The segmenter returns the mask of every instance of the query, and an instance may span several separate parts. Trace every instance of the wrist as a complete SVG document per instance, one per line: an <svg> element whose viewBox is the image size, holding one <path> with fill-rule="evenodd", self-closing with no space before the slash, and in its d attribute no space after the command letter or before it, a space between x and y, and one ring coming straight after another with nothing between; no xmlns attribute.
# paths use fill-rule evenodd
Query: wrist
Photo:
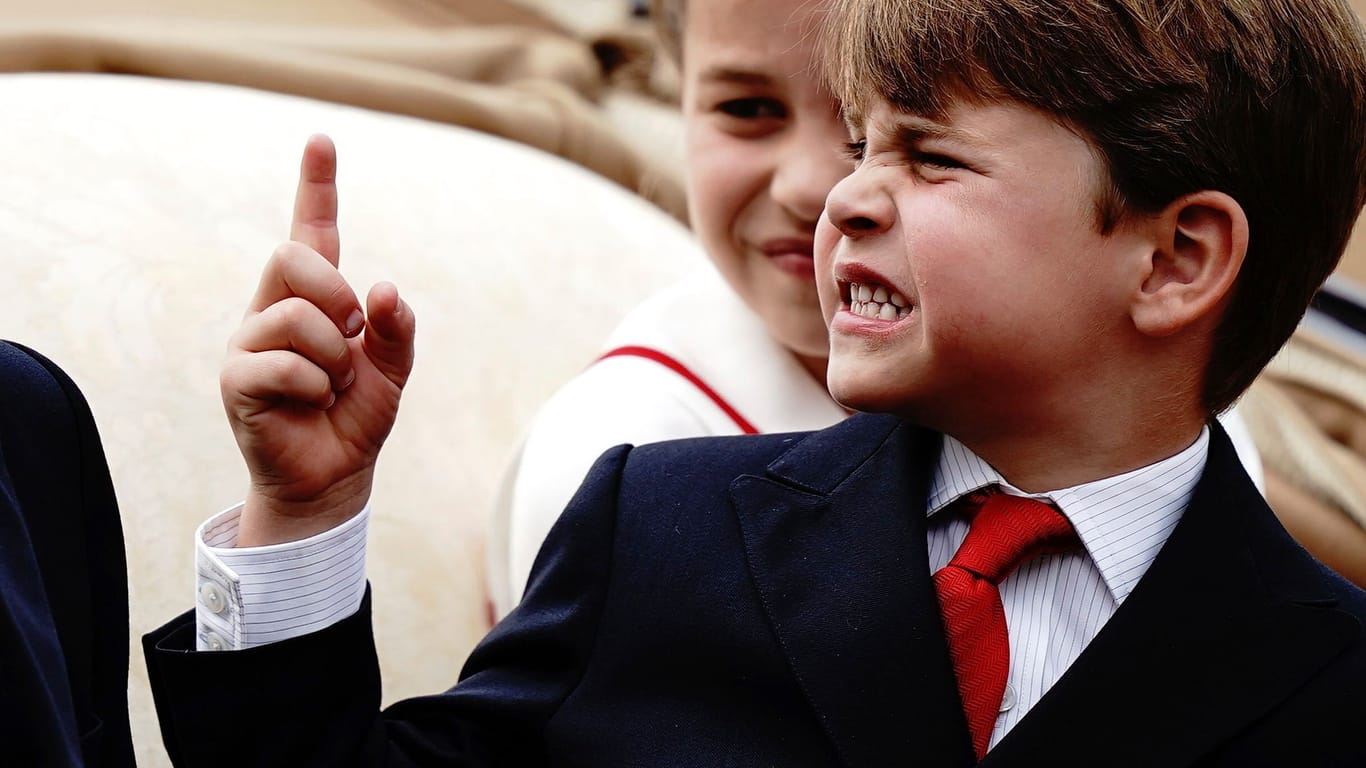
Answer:
<svg viewBox="0 0 1366 768"><path fill-rule="evenodd" d="M341 525L361 511L369 499L373 473L366 471L333 484L328 490L313 498L297 499L284 497L271 487L253 483L244 502L238 528L236 547L254 547L291 542L306 539Z"/></svg>

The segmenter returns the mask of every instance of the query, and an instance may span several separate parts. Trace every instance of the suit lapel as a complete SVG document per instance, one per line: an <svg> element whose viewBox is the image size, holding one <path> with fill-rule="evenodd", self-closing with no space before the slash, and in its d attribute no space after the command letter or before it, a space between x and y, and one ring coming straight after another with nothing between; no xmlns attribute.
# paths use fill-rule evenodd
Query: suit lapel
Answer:
<svg viewBox="0 0 1366 768"><path fill-rule="evenodd" d="M883 416L856 416L833 428L808 436L768 468L767 477L745 476L732 483L731 495L745 541L747 564L771 624L808 699L847 765L971 766L971 749L947 652L927 562L925 499L940 437Z"/></svg>
<svg viewBox="0 0 1366 768"><path fill-rule="evenodd" d="M1062 678L987 756L983 766L1034 764L1044 754L1049 765L1166 766L1188 766L1273 707L1346 648L1360 629L1352 616L1334 609L1316 564L1286 534L1248 480L1222 430L1214 426L1206 470L1180 523L1130 596Z"/></svg>

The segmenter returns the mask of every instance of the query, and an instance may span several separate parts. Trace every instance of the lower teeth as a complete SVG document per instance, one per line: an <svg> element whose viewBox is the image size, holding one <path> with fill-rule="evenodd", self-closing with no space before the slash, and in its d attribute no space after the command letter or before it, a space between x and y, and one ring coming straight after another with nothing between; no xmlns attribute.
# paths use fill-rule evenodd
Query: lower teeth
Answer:
<svg viewBox="0 0 1366 768"><path fill-rule="evenodd" d="M871 319L881 319L885 321L892 321L906 317L911 311L909 307L903 308L887 303L867 302L856 301L851 303L851 311L855 314Z"/></svg>

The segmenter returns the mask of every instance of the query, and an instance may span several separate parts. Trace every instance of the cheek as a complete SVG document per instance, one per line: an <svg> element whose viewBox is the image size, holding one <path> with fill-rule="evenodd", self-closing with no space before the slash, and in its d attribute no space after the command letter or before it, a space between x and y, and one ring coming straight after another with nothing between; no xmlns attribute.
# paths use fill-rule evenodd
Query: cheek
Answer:
<svg viewBox="0 0 1366 768"><path fill-rule="evenodd" d="M689 127L686 138L686 163L690 217L697 235L708 249L720 247L734 240L734 228L741 215L763 184L760 154L753 144L708 127L699 117Z"/></svg>
<svg viewBox="0 0 1366 768"><path fill-rule="evenodd" d="M833 277L832 270L835 252L840 236L839 232L823 213L817 223L813 252L816 287L822 312L827 321L832 318L842 302L837 284Z"/></svg>
<svg viewBox="0 0 1366 768"><path fill-rule="evenodd" d="M971 315L976 304L991 305L1005 303L998 308L1005 310L1012 301L1046 285L1061 266L1072 248L1067 230L1072 221L1056 221L1047 216L1048 211L993 197L945 195L923 200L915 211L902 211L903 217L917 224L907 226L904 247L917 287L927 303L940 303Z"/></svg>
<svg viewBox="0 0 1366 768"><path fill-rule="evenodd" d="M1008 246L1008 240L983 220L951 206L925 207L916 214L921 226L907 228L903 246L921 315L922 342L942 352L980 344L983 339L1006 338L1016 332L1015 321L1021 319L1017 304L1029 278L1028 265L1016 263L1016 251Z"/></svg>

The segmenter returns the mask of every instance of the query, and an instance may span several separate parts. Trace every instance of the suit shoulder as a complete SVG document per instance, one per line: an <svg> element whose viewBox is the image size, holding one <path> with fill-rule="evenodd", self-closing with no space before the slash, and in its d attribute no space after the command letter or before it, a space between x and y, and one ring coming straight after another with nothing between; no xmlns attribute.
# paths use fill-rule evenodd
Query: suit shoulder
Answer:
<svg viewBox="0 0 1366 768"><path fill-rule="evenodd" d="M702 481L724 477L727 482L743 474L766 474L774 470L789 475L797 484L820 487L855 470L857 465L898 433L931 433L910 426L895 417L881 414L858 414L820 430L753 435L715 436L666 441L633 449L625 467L628 477L632 472L661 473Z"/></svg>
<svg viewBox="0 0 1366 768"><path fill-rule="evenodd" d="M634 447L625 470L629 473L640 471L655 472L666 468L674 472L687 469L689 474L712 477L719 472L729 473L732 477L741 474L762 473L767 465L815 432L792 432L754 435L711 436L675 439Z"/></svg>
<svg viewBox="0 0 1366 768"><path fill-rule="evenodd" d="M46 410L69 404L79 411L85 411L85 401L75 384L61 368L41 354L25 346L9 341L0 340L0 392L4 393L3 408L16 412L22 412L36 407Z"/></svg>
<svg viewBox="0 0 1366 768"><path fill-rule="evenodd" d="M0 443L11 471L42 478L69 469L68 461L90 471L92 479L108 476L101 443L91 410L81 391L67 374L52 361L31 349L12 342L0 341L0 428Z"/></svg>
<svg viewBox="0 0 1366 768"><path fill-rule="evenodd" d="M48 367L53 364L44 357L28 348L10 341L0 340L0 382L8 394L20 394L27 390L43 390L51 387L56 383Z"/></svg>
<svg viewBox="0 0 1366 768"><path fill-rule="evenodd" d="M600 466L614 466L619 475L615 478L624 514L644 513L648 516L665 509L713 509L726 502L732 482L744 475L764 475L767 467L811 433L786 433L778 434L686 438L630 447L617 447L616 461L600 462ZM589 482L601 482L605 479L590 472Z"/></svg>

